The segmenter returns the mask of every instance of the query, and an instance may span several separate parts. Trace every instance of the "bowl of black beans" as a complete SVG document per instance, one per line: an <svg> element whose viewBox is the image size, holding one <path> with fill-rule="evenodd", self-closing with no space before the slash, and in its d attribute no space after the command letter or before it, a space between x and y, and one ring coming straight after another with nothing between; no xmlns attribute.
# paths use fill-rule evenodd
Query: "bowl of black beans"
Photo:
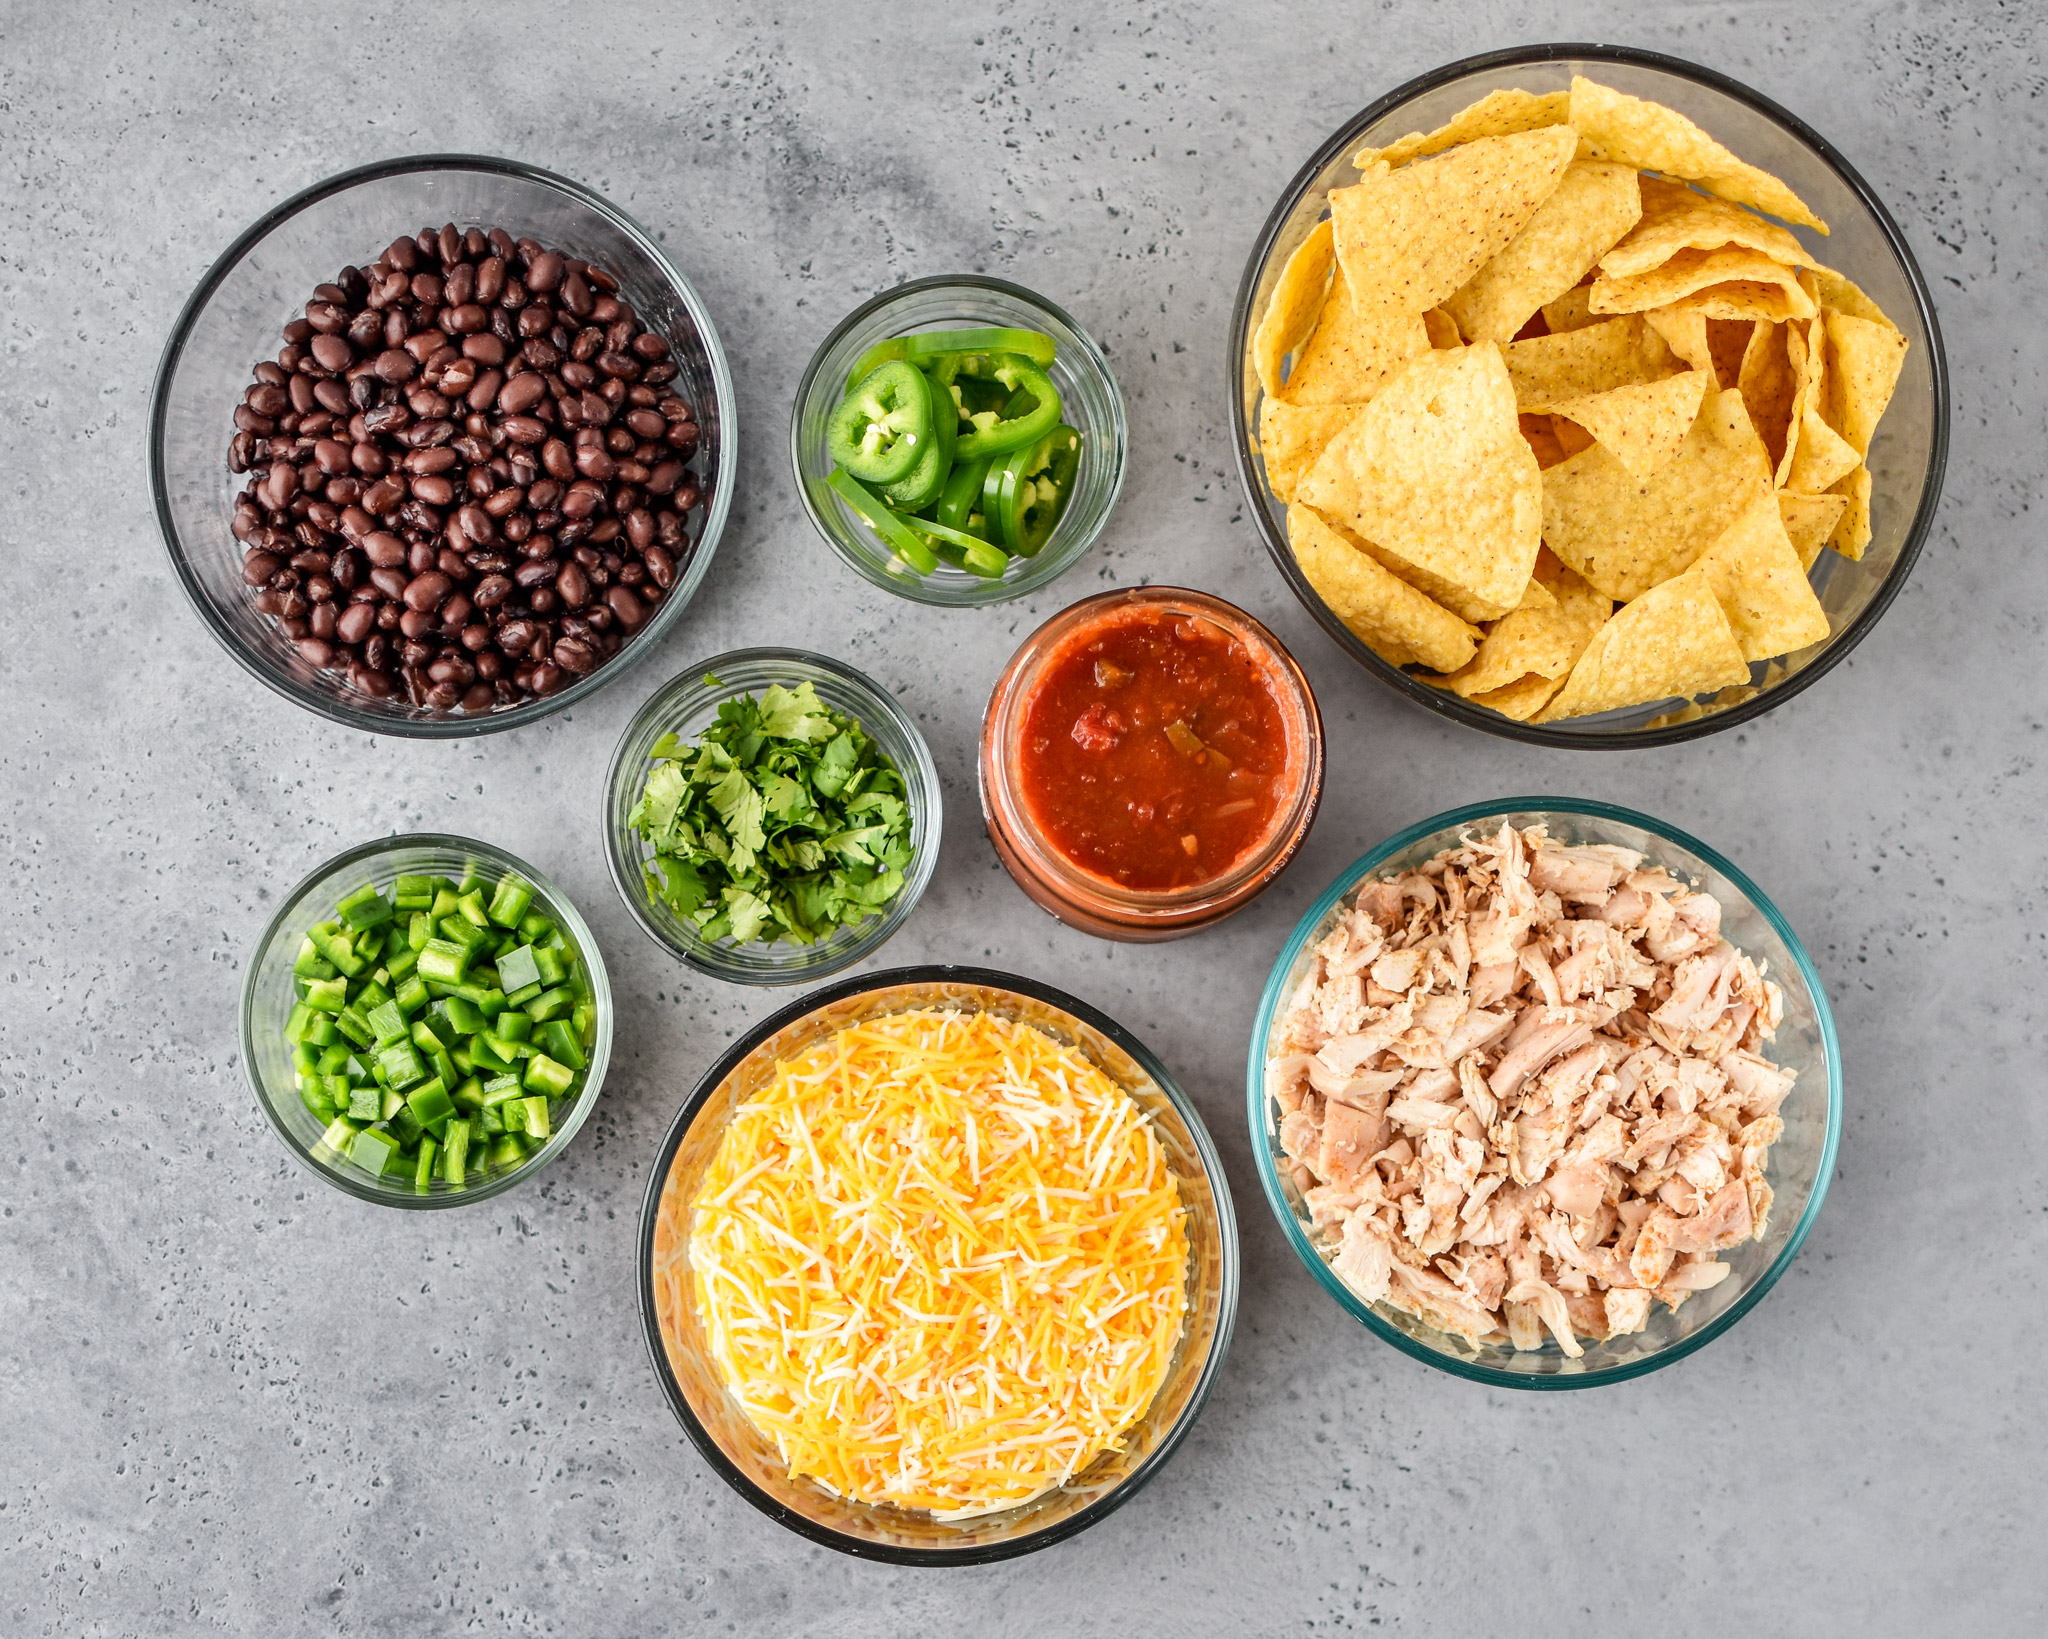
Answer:
<svg viewBox="0 0 2048 1639"><path fill-rule="evenodd" d="M261 681L301 705L351 727L411 737L455 737L519 726L585 697L651 651L702 582L729 510L735 474L732 378L699 295L645 229L578 183L515 162L472 156L418 156L348 171L284 201L245 232L212 267L182 311L160 362L149 415L152 494L172 564L199 613L230 654Z"/></svg>

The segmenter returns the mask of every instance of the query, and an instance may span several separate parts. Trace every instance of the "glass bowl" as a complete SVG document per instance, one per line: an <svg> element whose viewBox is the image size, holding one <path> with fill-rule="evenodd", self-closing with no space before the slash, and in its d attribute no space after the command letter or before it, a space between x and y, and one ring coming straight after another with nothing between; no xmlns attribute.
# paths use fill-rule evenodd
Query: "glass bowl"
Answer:
<svg viewBox="0 0 2048 1639"><path fill-rule="evenodd" d="M1704 68L1659 54L1605 45L1556 44L1520 47L1457 61L1401 86L1356 115L1323 144L1286 189L1255 243L1235 303L1229 342L1229 394L1239 472L1266 548L1296 596L1351 658L1409 700L1445 718L1525 743L1575 748L1637 748L1689 740L1751 720L1799 692L1840 662L1873 627L1902 588L1933 522L1946 464L1950 411L1947 365L1927 283L1895 221L1855 169L1806 123L1745 86ZM1262 394L1252 359L1251 336L1284 263L1324 215L1329 191L1359 179L1351 158L1361 146L1432 128L1495 89L1564 90L1575 72L1677 109L1747 161L1781 177L1834 229L1829 238L1798 230L1825 262L1858 283L1900 328L1909 342L1902 376L1871 448L1873 538L1858 562L1824 549L1812 579L1831 626L1829 639L1785 657L1752 664L1751 682L1698 702L1663 701L1550 724L1519 723L1420 680L1376 655L1329 609L1301 572L1287 543L1284 507L1267 488L1256 432Z"/></svg>
<svg viewBox="0 0 2048 1639"><path fill-rule="evenodd" d="M853 311L831 332L812 359L798 388L791 422L791 459L799 492L817 530L850 566L870 582L913 601L947 607L990 605L1034 592L1064 573L1101 535L1120 495L1128 459L1128 432L1123 397L1100 346L1064 311L1026 289L999 279L965 274L914 280L880 294ZM936 571L922 576L902 564L826 483L833 465L826 453L826 423L843 396L853 364L875 343L914 331L959 326L992 326L1033 329L1052 335L1058 348L1049 373L1063 400L1063 419L1082 434L1082 454L1073 494L1049 541L1034 558L1014 558L1001 579L984 578L942 562Z"/></svg>
<svg viewBox="0 0 2048 1639"><path fill-rule="evenodd" d="M272 1127L302 1165L344 1193L384 1206L435 1209L476 1203L504 1193L544 1170L571 1144L600 1095L613 1043L613 1006L606 968L591 931L572 903L544 876L512 854L475 839L439 833L417 833L365 842L323 863L291 890L259 940L244 972L239 1013L241 1053L247 1079ZM427 1193L418 1193L410 1182L374 1178L321 1144L323 1126L300 1099L283 1029L296 999L292 969L307 928L331 916L339 897L368 881L387 893L400 874L438 874L459 879L474 862L491 882L515 874L533 888L533 906L555 921L575 948L590 988L596 1026L584 1085L541 1150L516 1168L457 1189L436 1177Z"/></svg>
<svg viewBox="0 0 2048 1639"><path fill-rule="evenodd" d="M1049 986L1001 972L929 965L845 980L802 998L749 1031L705 1074L674 1120L650 1176L642 1212L637 1267L643 1325L657 1378L685 1432L712 1467L748 1501L791 1531L855 1557L922 1566L979 1564L1032 1552L1087 1529L1137 1493L1164 1465L1199 1415L1228 1351L1238 1296L1237 1233L1225 1173L1196 1107L1156 1057L1112 1019ZM1081 1052L1123 1086L1152 1118L1188 1210L1188 1320L1165 1381L1120 1452L1106 1452L1068 1483L1013 1509L954 1521L846 1500L803 1477L791 1478L772 1442L759 1432L724 1386L705 1349L688 1285L686 1214L734 1109L755 1091L774 1062L847 1025L915 1007L985 1011L1036 1025Z"/></svg>
<svg viewBox="0 0 2048 1639"><path fill-rule="evenodd" d="M515 728L561 710L613 682L656 647L695 593L711 562L730 508L737 469L733 385L716 331L696 291L646 230L595 193L565 178L513 161L469 155L424 155L397 159L340 173L276 205L235 240L203 277L172 329L153 383L148 430L150 480L160 528L177 577L211 633L247 672L289 700L349 728L413 738L458 738ZM283 322L298 315L314 288L350 262L373 260L398 233L450 221L460 226L499 227L606 267L647 324L667 338L679 370L674 389L696 408L703 436L691 469L706 492L676 584L619 654L555 694L480 714L413 708L400 693L381 701L347 688L340 675L310 667L254 603L240 576L242 550L229 529L241 480L227 468L233 416L257 362L274 354Z"/></svg>
<svg viewBox="0 0 2048 1639"><path fill-rule="evenodd" d="M606 777L604 835L611 876L621 898L644 931L686 965L718 978L741 984L780 985L817 981L863 959L887 941L909 917L933 876L943 827L943 802L938 773L924 738L896 700L863 673L838 661L796 649L756 648L729 652L680 672L646 701L622 734ZM654 852L627 820L645 788L653 746L668 732L688 741L712 724L723 701L777 684L792 688L810 681L821 699L857 720L895 764L904 779L911 822L912 857L901 892L883 910L808 947L779 943L710 941L650 889L646 876Z"/></svg>
<svg viewBox="0 0 2048 1639"><path fill-rule="evenodd" d="M1650 816L1606 803L1533 796L1464 807L1421 821L1385 841L1345 870L1303 917L1273 967L1256 1014L1246 1070L1251 1143L1265 1194L1290 1246L1337 1303L1375 1335L1411 1356L1455 1375L1498 1387L1545 1390L1587 1388L1637 1377L1681 1359L1729 1330L1760 1301L1791 1265L1817 1218L1833 1168L1842 1122L1841 1064L1833 1018L1818 973L1785 917L1742 872L1702 842ZM1316 1240L1281 1149L1276 1108L1266 1089L1267 1039L1341 904L1366 880L1412 867L1459 843L1462 832L1495 830L1504 819L1520 828L1542 822L1561 843L1624 845L1722 902L1722 935L1768 970L1783 991L1784 1019L1764 1056L1799 1073L1780 1110L1785 1134L1771 1149L1766 1174L1775 1196L1766 1237L1718 1254L1733 1270L1717 1287L1693 1295L1675 1314L1658 1303L1645 1331L1585 1345L1583 1357L1574 1361L1548 1339L1541 1351L1517 1352L1505 1344L1472 1344L1386 1306L1365 1304L1336 1274Z"/></svg>

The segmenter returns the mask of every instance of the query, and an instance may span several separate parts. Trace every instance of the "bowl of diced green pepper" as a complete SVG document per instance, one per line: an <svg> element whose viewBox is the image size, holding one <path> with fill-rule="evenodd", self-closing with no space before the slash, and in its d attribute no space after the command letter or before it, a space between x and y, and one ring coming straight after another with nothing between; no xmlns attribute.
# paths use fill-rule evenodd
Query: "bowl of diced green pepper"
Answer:
<svg viewBox="0 0 2048 1639"><path fill-rule="evenodd" d="M416 834L366 843L324 863L294 889L266 930L244 974L239 1031L247 1074L267 1117L293 1152L330 1183L359 1198L402 1207L450 1207L495 1195L540 1171L571 1142L595 1101L609 1060L612 1026L609 984L589 929L573 906L528 864L485 843L444 834Z"/></svg>

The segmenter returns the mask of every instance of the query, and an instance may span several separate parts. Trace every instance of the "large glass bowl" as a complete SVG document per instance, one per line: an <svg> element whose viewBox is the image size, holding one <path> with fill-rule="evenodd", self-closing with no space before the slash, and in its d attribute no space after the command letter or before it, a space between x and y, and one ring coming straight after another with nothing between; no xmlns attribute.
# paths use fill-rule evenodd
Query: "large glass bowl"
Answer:
<svg viewBox="0 0 2048 1639"><path fill-rule="evenodd" d="M604 829L608 866L622 900L647 935L693 969L733 982L763 986L815 982L868 957L905 923L933 877L943 828L943 799L936 766L922 735L898 701L859 670L825 657L795 649L759 648L733 651L686 669L657 691L631 720L617 746L606 779ZM772 683L793 689L808 680L821 700L858 721L904 777L913 855L900 893L884 908L860 923L843 925L814 946L708 939L650 889L647 876L654 852L628 821L650 774L652 747L670 732L687 744L715 721L721 704L743 694L758 694Z"/></svg>
<svg viewBox="0 0 2048 1639"><path fill-rule="evenodd" d="M247 961L240 995L239 1032L244 1071L265 1115L284 1144L306 1168L346 1194L384 1206L433 1209L475 1204L518 1186L544 1170L571 1144L601 1094L613 1040L613 1006L606 968L591 931L572 903L545 877L517 857L482 841L439 833L418 833L362 843L320 865L288 893ZM554 921L574 947L590 988L596 1024L584 1085L541 1150L518 1167L457 1188L436 1177L427 1193L417 1193L410 1179L374 1178L321 1143L323 1128L299 1097L284 1029L295 999L292 968L307 928L332 916L337 899L367 881L388 894L400 874L437 874L460 879L473 862L491 883L510 873L533 888L533 906Z"/></svg>
<svg viewBox="0 0 2048 1639"><path fill-rule="evenodd" d="M1785 917L1742 872L1705 844L1650 816L1604 803L1532 796L1469 806L1426 819L1390 838L1346 869L1303 917L1272 968L1254 1024L1247 1067L1248 1110L1254 1153L1266 1197L1291 1247L1337 1304L1379 1338L1441 1370L1493 1386L1544 1390L1586 1388L1633 1378L1681 1359L1729 1330L1763 1298L1794 1260L1818 1215L1834 1164L1842 1117L1840 1054L1831 1012L1817 971ZM1320 1245L1280 1148L1278 1111L1266 1087L1267 1042L1279 1016L1340 911L1364 881L1412 868L1474 833L1491 833L1505 820L1520 828L1540 823L1561 843L1623 845L1721 901L1723 936L1762 966L1783 991L1784 1019L1764 1056L1799 1073L1780 1110L1785 1134L1770 1150L1765 1177L1775 1194L1766 1237L1719 1254L1733 1271L1720 1285L1690 1298L1674 1313L1658 1303L1645 1331L1585 1345L1582 1359L1570 1359L1550 1340L1538 1351L1517 1352L1504 1343L1475 1345L1385 1305L1366 1305L1329 1266L1335 1249Z"/></svg>
<svg viewBox="0 0 2048 1639"><path fill-rule="evenodd" d="M800 495L817 529L846 562L868 581L912 600L938 606L975 606L1001 602L1033 592L1061 575L1099 539L1120 494L1128 460L1128 431L1122 395L1100 346L1062 309L1022 287L994 278L965 274L912 281L878 295L849 314L824 340L801 380L792 413L791 459ZM964 326L993 326L1038 330L1054 337L1058 352L1048 372L1061 396L1064 421L1082 435L1081 459L1071 498L1048 543L1033 558L1014 557L1000 580L978 576L943 562L931 574L919 575L901 562L826 483L834 465L826 453L826 422L845 394L852 365L876 342L916 331Z"/></svg>
<svg viewBox="0 0 2048 1639"><path fill-rule="evenodd" d="M648 231L592 191L570 180L518 162L470 155L425 155L397 159L341 173L278 204L237 238L202 279L172 329L153 385L148 432L150 481L165 546L181 583L211 633L247 672L288 699L346 727L413 738L457 738L518 727L565 708L611 683L656 648L695 593L711 562L730 508L737 469L732 381L716 331L698 295ZM400 691L381 701L346 687L341 675L309 666L254 603L241 577L242 548L230 532L234 497L245 481L227 468L232 418L257 362L275 355L283 322L299 314L315 287L348 264L368 262L399 234L450 221L461 227L499 227L607 268L644 322L667 339L679 371L673 387L696 411L703 436L691 466L706 496L686 522L691 544L674 585L639 632L609 661L555 694L485 713L439 712L409 704Z"/></svg>
<svg viewBox="0 0 2048 1639"><path fill-rule="evenodd" d="M978 1564L1035 1551L1089 1528L1135 1494L1163 1467L1198 1415L1218 1375L1230 1341L1238 1294L1238 1234L1222 1164L1193 1104L1157 1057L1111 1019L1052 987L1005 973L932 965L845 980L805 997L756 1026L709 1070L682 1106L655 1161L643 1207L637 1272L645 1333L658 1380L685 1432L720 1476L772 1519L809 1539L857 1557L924 1566ZM1126 1436L1124 1451L1106 1453L1065 1485L1010 1510L949 1523L918 1512L854 1503L788 1471L771 1441L759 1432L724 1386L706 1350L689 1284L688 1213L734 1109L756 1091L776 1061L849 1024L914 1008L988 1011L1030 1023L1078 1049L1128 1091L1155 1124L1188 1214L1188 1316L1181 1341L1151 1408Z"/></svg>
<svg viewBox="0 0 2048 1639"><path fill-rule="evenodd" d="M1367 670L1411 701L1445 718L1523 742L1575 748L1636 748L1693 739L1753 719L1816 681L1851 651L1875 625L1901 589L1933 522L1946 463L1950 408L1946 366L1931 295L1903 235L1879 199L1846 159L1797 117L1732 79L1674 58L1618 46L1558 44L1514 48L1452 63L1397 88L1355 116L1325 142L1289 185L1258 236L1240 285L1231 325L1227 365L1236 457L1255 523L1281 575L1334 641ZM1668 700L1550 724L1519 723L1413 676L1376 655L1331 611L1300 571L1288 546L1284 506L1268 489L1256 433L1262 393L1250 351L1252 335L1286 260L1327 213L1328 192L1359 180L1352 158L1360 147L1434 127L1495 89L1564 90L1575 72L1678 110L1748 162L1782 177L1834 231L1827 237L1797 230L1824 262L1858 283L1900 328L1909 342L1902 375L1871 447L1873 537L1859 562L1824 549L1812 577L1832 630L1828 639L1788 656L1753 664L1751 682L1697 702Z"/></svg>

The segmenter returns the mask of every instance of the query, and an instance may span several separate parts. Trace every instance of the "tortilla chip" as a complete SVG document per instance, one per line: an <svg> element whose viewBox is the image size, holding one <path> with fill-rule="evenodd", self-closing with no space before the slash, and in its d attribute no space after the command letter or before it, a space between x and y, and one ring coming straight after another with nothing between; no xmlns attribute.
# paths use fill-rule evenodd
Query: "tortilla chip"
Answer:
<svg viewBox="0 0 2048 1639"><path fill-rule="evenodd" d="M1594 445L1598 441L1582 425L1563 416L1550 416L1553 433L1563 457L1567 459Z"/></svg>
<svg viewBox="0 0 2048 1639"><path fill-rule="evenodd" d="M1720 321L1747 326L1755 321L1783 322L1797 318L1813 299L1800 282L1796 292L1779 284L1742 281L1728 281L1708 286L1670 304L1678 310L1695 312L1710 323Z"/></svg>
<svg viewBox="0 0 2048 1639"><path fill-rule="evenodd" d="M1431 347L1435 349L1447 349L1464 345L1457 323L1443 307L1430 308L1422 317L1425 329Z"/></svg>
<svg viewBox="0 0 2048 1639"><path fill-rule="evenodd" d="M1721 387L1739 386L1741 365L1749 343L1753 338L1757 319L1725 320L1708 314L1706 321L1706 332L1709 356Z"/></svg>
<svg viewBox="0 0 2048 1639"><path fill-rule="evenodd" d="M1704 394L1699 414L1675 458L1647 481L1634 479L1620 460L1600 445L1542 474L1543 538L1554 554L1599 590L1622 601L1640 598L1660 583L1684 571L1760 495L1770 492L1770 468L1737 389Z"/></svg>
<svg viewBox="0 0 2048 1639"><path fill-rule="evenodd" d="M1809 572L1849 504L1846 496L1840 494L1804 495L1779 490L1777 498L1784 528L1803 569Z"/></svg>
<svg viewBox="0 0 2048 1639"><path fill-rule="evenodd" d="M1800 493L1821 494L1861 463L1861 455L1829 425L1822 412L1827 386L1825 331L1823 321L1817 318L1806 325L1794 327L1794 335L1788 342L1788 356L1803 363L1804 383L1799 397L1797 430L1788 451L1789 467L1782 486Z"/></svg>
<svg viewBox="0 0 2048 1639"><path fill-rule="evenodd" d="M1590 308L1590 283L1569 290L1552 302L1545 304L1541 310L1548 332L1557 335L1606 321L1607 316L1593 313Z"/></svg>
<svg viewBox="0 0 2048 1639"><path fill-rule="evenodd" d="M1350 425L1336 436L1298 488L1299 499L1359 535L1383 563L1468 621L1498 618L1519 603L1538 548L1543 483L1533 454L1519 432L1513 392L1498 346L1484 342L1469 348L1428 352L1409 361Z"/></svg>
<svg viewBox="0 0 2048 1639"><path fill-rule="evenodd" d="M1395 665L1418 663L1440 671L1455 671L1471 659L1482 634L1380 565L1360 544L1305 505L1291 504L1287 512L1289 542L1300 569L1322 599L1354 634Z"/></svg>
<svg viewBox="0 0 2048 1639"><path fill-rule="evenodd" d="M1786 531L1776 497L1768 491L1757 498L1700 557L1695 568L1704 573L1731 626L1745 662L1787 654L1827 638L1830 622L1806 577L1806 571Z"/></svg>
<svg viewBox="0 0 2048 1639"><path fill-rule="evenodd" d="M1845 276L1824 268L1816 268L1814 294L1819 303L1854 317L1880 324L1895 331L1897 327L1874 301Z"/></svg>
<svg viewBox="0 0 2048 1639"><path fill-rule="evenodd" d="M1667 307L1645 311L1641 318L1667 346L1672 353L1693 369L1706 372L1715 379L1717 391L1735 384L1720 381L1714 365L1706 328L1706 317L1699 312L1679 307Z"/></svg>
<svg viewBox="0 0 2048 1639"><path fill-rule="evenodd" d="M1656 267L1627 279L1602 274L1591 287L1590 306L1594 312L1627 313L1667 306L1699 293L1701 299L1689 305L1707 317L1812 318L1813 302L1792 271L1762 252L1738 246L1708 251L1681 250Z"/></svg>
<svg viewBox="0 0 2048 1639"><path fill-rule="evenodd" d="M1566 123L1570 94L1564 91L1536 94L1511 87L1494 91L1455 115L1449 122L1428 133L1410 133L1384 148L1363 148L1354 156L1353 163L1361 172L1380 160L1394 167L1484 137L1507 135Z"/></svg>
<svg viewBox="0 0 2048 1639"><path fill-rule="evenodd" d="M1799 384L1791 365L1787 349L1788 326L1758 322L1751 325L1751 335L1741 361L1737 382L1752 420L1775 471L1782 460Z"/></svg>
<svg viewBox="0 0 2048 1639"><path fill-rule="evenodd" d="M1549 416L1523 413L1518 416L1519 429L1537 459L1539 468L1546 468L1567 459L1569 452L1562 448Z"/></svg>
<svg viewBox="0 0 2048 1639"><path fill-rule="evenodd" d="M1658 382L1620 387L1606 392L1531 406L1576 423L1619 460L1633 478L1645 481L1677 455L1698 416L1707 378L1706 372L1684 371Z"/></svg>
<svg viewBox="0 0 2048 1639"><path fill-rule="evenodd" d="M1311 336L1324 305L1334 261L1333 225L1326 219L1317 224L1289 258L1274 286L1253 341L1254 364L1263 390L1269 397L1280 391L1282 360Z"/></svg>
<svg viewBox="0 0 2048 1639"><path fill-rule="evenodd" d="M1749 671L1731 627L1702 570L1696 568L1668 580L1618 611L1596 634L1573 669L1565 686L1535 720L1546 722L1693 695L1748 681Z"/></svg>
<svg viewBox="0 0 2048 1639"><path fill-rule="evenodd" d="M1629 278L1660 266L1683 249L1705 251L1725 246L1748 247L1790 267L1817 265L1791 232L1738 206L1679 184L1644 175L1640 181L1642 218L1628 234L1599 260L1602 273L1613 278Z"/></svg>
<svg viewBox="0 0 2048 1639"><path fill-rule="evenodd" d="M1442 303L1512 241L1559 182L1577 147L1570 127L1558 126L1510 135L1481 138L1395 172L1373 167L1355 184L1329 193L1337 256L1360 314L1417 315Z"/></svg>
<svg viewBox="0 0 2048 1639"><path fill-rule="evenodd" d="M1340 266L1314 331L1277 396L1294 405L1362 404L1372 398L1389 375L1408 358L1428 349L1428 336L1419 318L1382 315L1360 316Z"/></svg>
<svg viewBox="0 0 2048 1639"><path fill-rule="evenodd" d="M1828 234L1827 226L1781 180L1740 160L1679 112L1574 75L1570 92L1569 122L1578 132L1587 156L1694 181L1715 195L1757 208L1786 221Z"/></svg>
<svg viewBox="0 0 2048 1639"><path fill-rule="evenodd" d="M1831 493L1846 498L1845 510L1830 535L1828 545L1846 558L1859 561L1872 536L1870 506L1872 487L1871 475L1867 467L1860 465L1832 486Z"/></svg>
<svg viewBox="0 0 2048 1639"><path fill-rule="evenodd" d="M1269 397L1261 405L1259 427L1260 444L1269 488L1283 502L1291 499L1297 485L1333 437L1359 412L1360 405L1297 406Z"/></svg>
<svg viewBox="0 0 2048 1639"><path fill-rule="evenodd" d="M1535 607L1533 596L1492 626L1471 662L1443 682L1444 686L1468 699L1502 690L1532 674L1561 684L1593 636L1610 617L1614 605L1546 552L1540 555L1530 588L1542 591L1548 607Z"/></svg>
<svg viewBox="0 0 2048 1639"><path fill-rule="evenodd" d="M1554 191L1545 199L1515 238L1444 303L1466 341L1492 340L1506 345L1542 306L1573 289L1606 250L1633 225L1641 209L1636 174L1625 167L1591 162L1569 164Z"/></svg>
<svg viewBox="0 0 2048 1639"><path fill-rule="evenodd" d="M1587 396L1625 386L1662 380L1678 371L1679 363L1663 340L1638 316L1603 320L1591 325L1510 345L1503 354L1519 405L1525 406Z"/></svg>
<svg viewBox="0 0 2048 1639"><path fill-rule="evenodd" d="M1907 344L1901 334L1887 324L1829 310L1824 315L1828 354L1823 412L1826 420L1859 455L1867 456L1874 431L1891 398L1903 364Z"/></svg>
<svg viewBox="0 0 2048 1639"><path fill-rule="evenodd" d="M1553 679L1532 674L1502 688L1468 697L1473 703L1485 706L1515 721L1527 721L1535 716L1564 685L1564 678Z"/></svg>

